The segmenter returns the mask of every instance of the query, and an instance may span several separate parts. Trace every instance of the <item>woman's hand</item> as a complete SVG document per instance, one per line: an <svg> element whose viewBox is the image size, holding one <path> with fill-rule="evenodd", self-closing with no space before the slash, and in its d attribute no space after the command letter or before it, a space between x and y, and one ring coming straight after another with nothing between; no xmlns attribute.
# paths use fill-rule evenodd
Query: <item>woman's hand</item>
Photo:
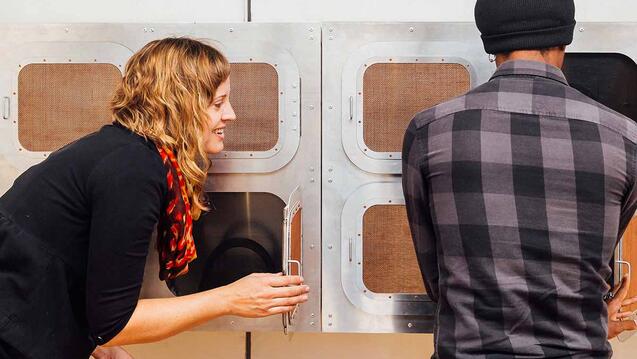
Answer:
<svg viewBox="0 0 637 359"><path fill-rule="evenodd" d="M613 289L614 297L607 303L609 320L608 321L608 339L612 339L621 333L627 330L637 330L637 323L633 320L622 320L631 316L634 313L630 311L621 311L621 307L637 303L637 296L632 298L626 299L630 285L630 276L624 275L620 284Z"/></svg>
<svg viewBox="0 0 637 359"><path fill-rule="evenodd" d="M308 297L309 287L303 284L303 278L299 276L283 276L282 274L254 273L221 288L224 297L227 301L227 306L228 314L251 318L258 318L292 311L296 305L307 301Z"/></svg>
<svg viewBox="0 0 637 359"><path fill-rule="evenodd" d="M97 346L92 354L92 358L99 359L134 359L127 351L122 348L118 346L114 347L105 347Z"/></svg>

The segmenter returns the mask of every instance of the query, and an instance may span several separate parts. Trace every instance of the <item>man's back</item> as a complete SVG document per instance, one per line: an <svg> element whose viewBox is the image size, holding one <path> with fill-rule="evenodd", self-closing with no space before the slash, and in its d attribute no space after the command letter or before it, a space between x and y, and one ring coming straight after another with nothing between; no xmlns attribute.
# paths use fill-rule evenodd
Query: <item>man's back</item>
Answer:
<svg viewBox="0 0 637 359"><path fill-rule="evenodd" d="M637 195L634 191L637 126L628 119L586 97L568 86L559 69L541 62L512 61L502 64L491 81L456 99L423 112L414 118L406 134L403 153L403 177L408 213L420 265L429 294L439 303L435 335L436 352L440 358L472 358L485 354L531 358L560 357L610 357L611 349L606 339L606 307L601 296L609 290L606 280L611 274L610 264L617 241L635 210Z"/></svg>

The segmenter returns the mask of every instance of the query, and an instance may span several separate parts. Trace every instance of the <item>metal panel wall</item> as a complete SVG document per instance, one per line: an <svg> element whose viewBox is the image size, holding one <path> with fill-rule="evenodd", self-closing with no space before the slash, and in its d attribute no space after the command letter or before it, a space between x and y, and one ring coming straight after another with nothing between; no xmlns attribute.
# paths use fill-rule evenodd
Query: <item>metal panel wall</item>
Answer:
<svg viewBox="0 0 637 359"><path fill-rule="evenodd" d="M400 175L402 138L408 122L417 112L461 94L477 84L487 81L494 68L483 51L475 25L468 23L328 24L323 25L323 316L323 330L331 332L426 332L431 330L435 306L426 295L406 220Z"/></svg>
<svg viewBox="0 0 637 359"><path fill-rule="evenodd" d="M233 92L231 99L239 117L228 125L227 138L228 150L213 157L213 165L205 190L209 192L261 193L270 194L285 202L292 191L300 185L303 204L302 224L295 221L295 238L303 237L302 244L295 240L294 255L300 256L305 266L311 269L304 276L312 291L308 302L299 308L292 330L303 331L320 331L320 157L316 155L320 150L320 26L315 24L108 24L0 25L0 51L6 55L0 60L0 97L1 101L0 134L0 158L21 172L45 158L52 150L110 121L107 105L112 84L120 73L129 57L151 40L172 36L188 36L208 42L222 51L236 67L231 77ZM246 330L282 330L282 322L280 316L261 319L222 318L204 325L201 329ZM157 279L158 268L157 257L151 245L142 295L148 297L171 296L164 283ZM100 106L87 109L67 94L75 91L83 95L97 95ZM104 75L91 78L83 75L89 69ZM99 117L93 124L84 117Z"/></svg>
<svg viewBox="0 0 637 359"><path fill-rule="evenodd" d="M405 115L388 108L385 113L392 117L378 120L382 111L370 111L366 109L384 102L404 105L403 110L413 102L423 102L423 109L439 102L434 96L424 96L419 99L412 94L410 77L403 74L392 75L393 67L400 63L415 67L415 63L453 64L464 67L469 74L470 88L487 81L496 67L488 62L474 25L469 23L399 24L324 24L323 91L323 136L330 141L323 145L323 331L379 332L426 332L431 330L434 306L422 295L413 293L418 287L413 260L409 263L410 254L404 254L407 247L397 211L388 209L403 202L400 180L400 152L389 151L398 147L402 128L401 117ZM621 53L634 60L637 46L629 39L637 24L579 24L576 30L574 44L568 48L568 52ZM441 89L450 89L449 94L460 92L464 79L460 70L455 73L437 76L448 86L436 85ZM637 257L629 246L622 246L617 258L627 260ZM384 89L380 94L372 93L377 99L366 103L366 87ZM378 137L368 134L365 122L370 120L375 121L370 129L378 128ZM368 72L380 63L385 67L383 77ZM407 87L393 90L393 77L403 77L398 83ZM392 237L393 243L384 240L382 245L377 245L378 237ZM427 92L427 83L437 82L425 80L418 92ZM369 222L375 217L385 221L384 225ZM404 282L397 281L397 273L402 273ZM401 253L402 261L395 259L395 253ZM418 69L413 69L413 77L419 77ZM392 98L397 92L400 99ZM386 82L384 86L373 82ZM341 142L343 147L332 145ZM633 105L623 104L627 109ZM386 293L389 288L395 293ZM618 267L617 276L622 272Z"/></svg>

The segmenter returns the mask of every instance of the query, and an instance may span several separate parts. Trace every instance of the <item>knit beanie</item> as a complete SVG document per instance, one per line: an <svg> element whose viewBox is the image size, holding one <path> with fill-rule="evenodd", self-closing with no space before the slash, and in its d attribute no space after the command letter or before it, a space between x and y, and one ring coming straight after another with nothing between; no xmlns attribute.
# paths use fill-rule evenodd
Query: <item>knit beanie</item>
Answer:
<svg viewBox="0 0 637 359"><path fill-rule="evenodd" d="M558 46L567 45L572 42L575 23L575 9L574 0L477 0L474 11L476 24L481 33L485 51L490 54L507 53L516 50L536 50Z"/></svg>

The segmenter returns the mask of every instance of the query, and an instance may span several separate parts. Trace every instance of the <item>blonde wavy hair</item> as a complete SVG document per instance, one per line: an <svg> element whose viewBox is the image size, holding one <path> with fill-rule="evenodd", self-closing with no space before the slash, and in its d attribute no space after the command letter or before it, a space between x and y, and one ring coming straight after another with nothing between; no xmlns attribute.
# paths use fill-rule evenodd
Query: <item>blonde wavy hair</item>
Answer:
<svg viewBox="0 0 637 359"><path fill-rule="evenodd" d="M174 151L186 183L193 219L198 218L201 212L205 209L203 189L210 163L205 151L203 133L209 120L206 111L212 102L217 88L229 77L230 67L226 58L216 49L202 42L187 38L167 38L150 42L130 58L126 66L122 82L118 87L111 103L113 120L137 134L151 140L158 146L164 146Z"/></svg>

